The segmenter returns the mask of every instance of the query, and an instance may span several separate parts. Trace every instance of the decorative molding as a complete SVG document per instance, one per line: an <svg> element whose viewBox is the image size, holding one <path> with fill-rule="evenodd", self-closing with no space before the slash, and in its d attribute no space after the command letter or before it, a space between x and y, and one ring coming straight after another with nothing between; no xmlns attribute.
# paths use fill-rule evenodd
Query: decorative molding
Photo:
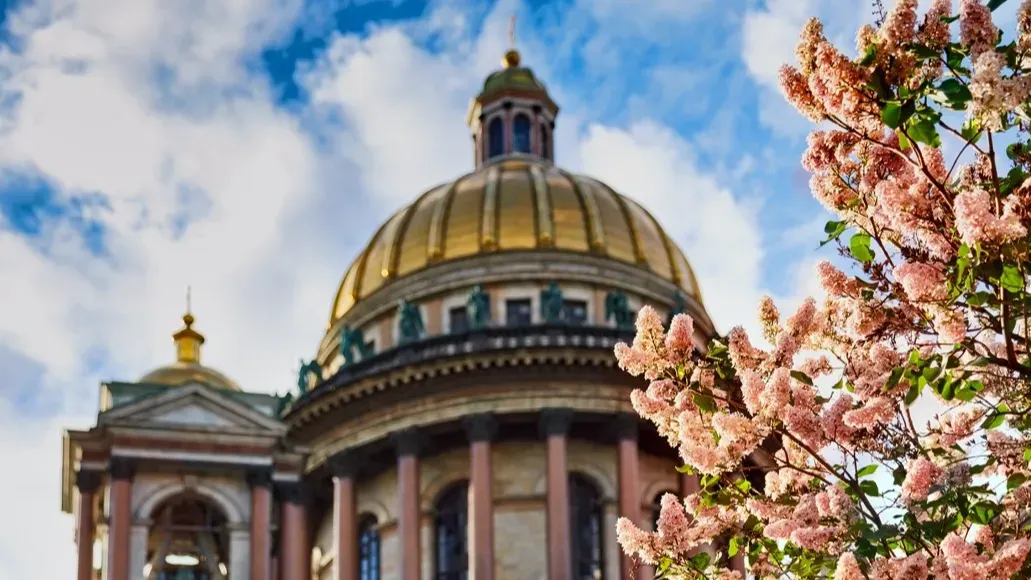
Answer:
<svg viewBox="0 0 1031 580"><path fill-rule="evenodd" d="M486 442L490 441L496 436L498 429L498 423L493 413L478 413L478 414L467 416L463 420L468 435L471 442Z"/></svg>
<svg viewBox="0 0 1031 580"><path fill-rule="evenodd" d="M549 408L541 411L540 420L540 424L541 430L544 436L548 437L556 435L567 435L574 416L574 411L569 408Z"/></svg>

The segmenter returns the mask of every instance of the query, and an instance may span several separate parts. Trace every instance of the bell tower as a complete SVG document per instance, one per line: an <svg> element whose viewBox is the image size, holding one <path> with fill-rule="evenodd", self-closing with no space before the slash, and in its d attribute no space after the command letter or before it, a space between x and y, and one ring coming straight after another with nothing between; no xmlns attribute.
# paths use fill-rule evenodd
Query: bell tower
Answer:
<svg viewBox="0 0 1031 580"><path fill-rule="evenodd" d="M490 74L485 81L482 90L472 101L467 121L473 136L475 165L477 169L499 158L510 156L532 157L550 162L554 162L554 145L553 132L559 108L549 96L545 87L535 76L532 70L522 65L521 56L515 48L515 16L512 17L509 32L509 48L502 60L502 69Z"/></svg>

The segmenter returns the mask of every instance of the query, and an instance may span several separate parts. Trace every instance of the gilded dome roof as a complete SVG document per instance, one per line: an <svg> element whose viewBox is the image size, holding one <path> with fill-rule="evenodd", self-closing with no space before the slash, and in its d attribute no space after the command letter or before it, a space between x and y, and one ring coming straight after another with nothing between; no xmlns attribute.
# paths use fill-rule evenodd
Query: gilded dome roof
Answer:
<svg viewBox="0 0 1031 580"><path fill-rule="evenodd" d="M172 335L176 346L177 360L173 363L153 370L141 377L138 382L143 383L170 386L181 386L198 383L212 387L238 391L242 390L236 383L220 372L200 363L200 351L205 340L204 336L193 328L194 318L189 311L183 317L184 327Z"/></svg>
<svg viewBox="0 0 1031 580"><path fill-rule="evenodd" d="M430 189L386 221L346 272L333 304L330 325L350 310L355 303L395 280L430 266L487 253L526 251L556 251L601 256L640 267L676 284L689 295L701 301L693 271L681 250L673 243L656 220L642 206L593 178L568 173L538 158L506 157L449 183Z"/></svg>

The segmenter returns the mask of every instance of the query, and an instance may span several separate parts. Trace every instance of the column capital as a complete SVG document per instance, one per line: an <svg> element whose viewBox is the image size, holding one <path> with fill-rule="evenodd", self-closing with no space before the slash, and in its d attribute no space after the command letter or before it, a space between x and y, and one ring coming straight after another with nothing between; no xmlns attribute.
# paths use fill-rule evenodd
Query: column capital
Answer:
<svg viewBox="0 0 1031 580"><path fill-rule="evenodd" d="M614 431L616 436L619 441L631 440L632 441L637 441L639 433L639 418L636 414L628 412L616 413L614 424Z"/></svg>
<svg viewBox="0 0 1031 580"><path fill-rule="evenodd" d="M136 464L134 460L128 458L118 457L112 457L109 461L109 471L112 478L116 480L129 480L134 476Z"/></svg>
<svg viewBox="0 0 1031 580"><path fill-rule="evenodd" d="M272 484L272 468L268 467L255 467L247 469L246 478L248 485L252 488L269 488Z"/></svg>
<svg viewBox="0 0 1031 580"><path fill-rule="evenodd" d="M361 466L361 457L357 452L350 450L346 450L338 453L330 457L327 462L330 473L335 477L344 478L355 478Z"/></svg>
<svg viewBox="0 0 1031 580"><path fill-rule="evenodd" d="M394 445L399 456L417 456L423 447L418 428L408 428L401 431L393 433L390 437Z"/></svg>
<svg viewBox="0 0 1031 580"><path fill-rule="evenodd" d="M497 433L498 429L498 423L493 413L481 413L468 416L463 419L467 434L471 442L480 442L491 441Z"/></svg>
<svg viewBox="0 0 1031 580"><path fill-rule="evenodd" d="M89 470L83 470L81 469L76 472L75 484L80 493L92 493L96 491L100 485L102 477L100 472Z"/></svg>
<svg viewBox="0 0 1031 580"><path fill-rule="evenodd" d="M545 436L560 435L566 435L572 422L574 413L572 409L566 408L548 408L542 410L540 416L540 424L541 430Z"/></svg>
<svg viewBox="0 0 1031 580"><path fill-rule="evenodd" d="M307 489L303 482L299 481L291 481L287 482L276 482L276 488L281 501L298 505L302 505L306 504L309 498L309 494Z"/></svg>

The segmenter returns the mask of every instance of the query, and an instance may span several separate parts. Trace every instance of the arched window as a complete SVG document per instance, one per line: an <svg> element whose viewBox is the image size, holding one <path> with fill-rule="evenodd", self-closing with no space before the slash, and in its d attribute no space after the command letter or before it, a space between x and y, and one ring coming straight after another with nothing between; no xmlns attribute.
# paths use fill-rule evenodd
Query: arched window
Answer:
<svg viewBox="0 0 1031 580"><path fill-rule="evenodd" d="M540 144L540 156L545 159L550 159L549 144L549 140L548 136L549 132L546 124L541 124L539 134Z"/></svg>
<svg viewBox="0 0 1031 580"><path fill-rule="evenodd" d="M517 114L514 119L513 124L513 151L517 153L525 153L527 154L531 152L530 145L531 122L528 116L524 114Z"/></svg>
<svg viewBox="0 0 1031 580"><path fill-rule="evenodd" d="M380 537L377 529L378 523L376 517L367 513L359 522L358 550L359 560L359 580L380 580Z"/></svg>
<svg viewBox="0 0 1031 580"><path fill-rule="evenodd" d="M438 498L435 508L436 569L435 580L466 580L468 567L467 523L468 519L468 483L462 482L447 488Z"/></svg>
<svg viewBox="0 0 1031 580"><path fill-rule="evenodd" d="M603 515L602 495L597 485L590 479L580 474L572 473L569 479L571 548L573 567L573 579L578 580L600 580L603 576Z"/></svg>
<svg viewBox="0 0 1031 580"><path fill-rule="evenodd" d="M503 123L500 117L496 117L488 124L488 158L498 157L504 153L504 130Z"/></svg>

